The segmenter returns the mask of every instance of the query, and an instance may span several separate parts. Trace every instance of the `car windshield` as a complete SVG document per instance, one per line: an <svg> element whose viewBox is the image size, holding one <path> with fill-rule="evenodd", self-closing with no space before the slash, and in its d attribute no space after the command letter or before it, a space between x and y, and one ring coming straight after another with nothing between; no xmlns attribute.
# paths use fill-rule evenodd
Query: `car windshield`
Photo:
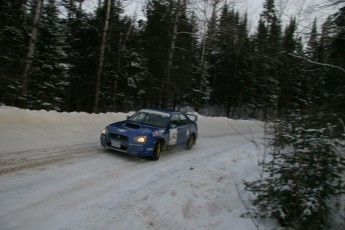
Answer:
<svg viewBox="0 0 345 230"><path fill-rule="evenodd" d="M167 113L156 111L146 110L142 110L136 113L128 119L128 121L145 124L148 125L160 127L162 128L165 127L169 119L170 115Z"/></svg>

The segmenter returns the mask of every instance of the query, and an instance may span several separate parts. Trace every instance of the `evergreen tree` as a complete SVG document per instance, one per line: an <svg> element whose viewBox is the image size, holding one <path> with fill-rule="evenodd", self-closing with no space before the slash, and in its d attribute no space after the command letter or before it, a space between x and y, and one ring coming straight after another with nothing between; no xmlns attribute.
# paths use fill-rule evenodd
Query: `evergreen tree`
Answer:
<svg viewBox="0 0 345 230"><path fill-rule="evenodd" d="M337 125L342 127L341 123L334 125L326 122L331 120L327 114L321 112L311 115L292 114L282 119L278 120L270 133L271 140L268 155L261 164L264 173L264 177L254 182L246 182L247 190L253 191L255 195L253 202L259 215L278 219L281 226L299 230L303 230L328 229L332 222L330 218L331 202L334 197L344 193L344 179L342 175L345 168L345 158L341 153L345 147L342 143L344 137L333 132Z"/></svg>
<svg viewBox="0 0 345 230"><path fill-rule="evenodd" d="M66 68L65 61L66 57L64 51L63 31L60 24L59 17L59 12L55 0L47 0L43 7L43 9L36 46L36 49L29 77L28 100L28 107L32 109L45 109L49 110L53 109L59 111L64 109L64 96L65 88L68 83L66 80Z"/></svg>
<svg viewBox="0 0 345 230"><path fill-rule="evenodd" d="M324 48L323 39L319 32L318 32L316 20L315 20L311 31L305 52L304 59L312 62L307 61L303 62L303 59L298 59L298 61L302 61L303 66L302 69L306 74L303 90L304 94L305 106L305 114L312 114L320 110L320 105L327 103L325 100L325 94L324 88L326 69L324 66L312 63L310 62L321 63L325 61L324 56Z"/></svg>
<svg viewBox="0 0 345 230"><path fill-rule="evenodd" d="M102 102L105 111L120 111L137 108L142 106L138 101L144 90L141 86L143 80L147 75L146 64L146 60L143 56L143 42L141 37L141 31L137 28L135 23L132 19L125 17L121 19L120 15L122 8L119 1L116 3L111 10L112 14L110 21L110 27L108 41L108 48L106 54L102 86Z"/></svg>
<svg viewBox="0 0 345 230"><path fill-rule="evenodd" d="M343 174L345 167L345 160L343 155L344 147L344 128L343 115L338 108L332 107L343 94L337 90L343 86L343 82L337 81L337 87L334 83L334 71L339 70L330 64L329 52L332 42L326 40L331 35L318 37L315 22L313 27L306 51L306 56L302 53L302 48L295 36L295 22L291 20L285 31L282 41L284 52L291 55L280 57L280 61L284 64L279 76L278 106L281 112L281 107L286 109L275 119L267 133L269 143L265 157L261 164L263 172L263 177L253 182L246 182L247 189L255 193L254 206L260 215L273 217L279 220L281 226L297 229L328 229L332 222L330 213L333 208L331 200L344 193L344 181ZM322 32L329 31L325 26ZM332 72L332 76L327 75Z"/></svg>
<svg viewBox="0 0 345 230"><path fill-rule="evenodd" d="M94 111L96 112L102 107L106 107L105 103L110 102L112 106L116 105L116 95L118 76L122 75L121 74L120 65L121 65L120 54L120 33L121 33L119 21L119 14L121 10L120 1L106 0L102 7L98 9L96 21L97 20L99 24L98 28L101 32L99 38L101 40L99 50L99 58L97 68L96 87L95 106ZM105 98L109 99L108 90L110 90L111 97L114 97L109 102L103 99ZM111 65L107 64L111 61Z"/></svg>
<svg viewBox="0 0 345 230"><path fill-rule="evenodd" d="M279 71L282 63L280 62L279 58L281 50L281 29L280 20L277 18L274 0L266 0L264 3L264 9L260 17L258 28L255 39L256 51L256 58L254 66L254 71L257 84L257 105L259 110L262 110L263 114L262 115L263 119L266 119L277 116L278 108L279 80Z"/></svg>
<svg viewBox="0 0 345 230"><path fill-rule="evenodd" d="M317 20L315 19L313 23L313 26L310 34L309 39L307 43L306 54L310 59L315 61L319 61L318 59L319 55L320 41L317 29Z"/></svg>
<svg viewBox="0 0 345 230"><path fill-rule="evenodd" d="M21 76L22 72L22 67L24 62L25 50L26 52L29 38L29 32L27 14L27 8L25 1L17 0L11 1L1 1L0 8L0 64L0 102L8 105L19 106L22 102L20 95L22 90L21 86L22 84L22 80Z"/></svg>
<svg viewBox="0 0 345 230"><path fill-rule="evenodd" d="M147 63L147 59L144 57L142 33L142 28L138 28L132 20L133 19L125 18L120 22L122 26L121 41L119 45L119 66L120 74L116 75L120 79L114 87L116 87L117 95L112 96L122 100L117 99L116 108L120 111L138 110L139 109L145 107L142 100L146 90L143 86L144 79L148 78Z"/></svg>
<svg viewBox="0 0 345 230"><path fill-rule="evenodd" d="M191 79L193 72L191 66L195 65L195 55L193 53L196 41L194 36L195 28L191 19L187 13L186 1L161 1L151 0L147 6L147 22L144 33L145 48L145 56L148 61L148 69L150 76L143 82L146 89L150 89L145 96L148 105L154 106L173 107L177 101L183 102L187 97L193 82Z"/></svg>
<svg viewBox="0 0 345 230"><path fill-rule="evenodd" d="M345 51L345 8L344 1L339 1L338 3L340 6L339 10L331 17L326 21L323 33L323 45L325 46L325 50L321 50L327 53L326 57L324 62L329 63L334 68L327 68L327 71L325 79L325 87L327 102L330 102L325 104L326 109L331 113L334 113L341 117L344 122L345 118Z"/></svg>
<svg viewBox="0 0 345 230"><path fill-rule="evenodd" d="M198 37L198 19L190 10L186 0L149 0L146 7L147 21L135 22L128 17L123 16L122 1L111 0L109 27L104 44L104 60L100 78L98 111L113 111L126 110L149 106L179 107L187 104L193 105L198 109L205 105L220 109L215 113L232 117L248 116L252 109L256 110L251 116L258 118L283 117L303 105L303 114L311 114L319 109L331 111L343 119L344 110L344 80L343 76L344 62L343 48L344 8L342 7L324 23L322 32L318 32L316 20L305 50L300 39L296 34L297 23L293 17L283 30L276 12L274 0L265 0L264 7L255 33L249 38L246 16L225 5L219 13L219 0L213 1L212 15L208 20L207 29L203 37ZM73 111L94 111L97 68L99 61L106 10L104 1L100 1L97 11L87 13L82 10L81 1L70 0L52 1L32 0L24 1L14 0L1 3L0 47L1 51L0 80L0 102L16 106ZM43 8L37 7L41 2L44 2ZM342 6L342 1L335 3Z"/></svg>
<svg viewBox="0 0 345 230"><path fill-rule="evenodd" d="M168 53L170 45L170 33L171 29L170 18L173 18L172 12L169 10L169 6L168 1L161 1L153 0L149 1L146 9L146 14L147 20L144 35L143 33L145 44L144 42L145 56L148 61L149 78L145 79L144 85L146 89L150 89L145 96L145 98L143 98L148 106L159 106L159 97L161 89L162 83L164 80L166 66L168 58Z"/></svg>
<svg viewBox="0 0 345 230"><path fill-rule="evenodd" d="M196 76L195 71L195 67L199 61L196 57L195 53L197 52L196 48L197 44L197 40L196 36L197 32L196 23L193 18L193 13L192 15L188 15L187 7L185 2L180 2L181 6L179 12L179 21L178 30L176 30L176 38L174 54L172 61L171 69L171 73L170 86L167 86L171 89L167 93L167 95L170 100L169 104L174 108L185 105L189 105L193 102L190 98L192 94L191 87Z"/></svg>
<svg viewBox="0 0 345 230"><path fill-rule="evenodd" d="M216 30L217 16L218 6L220 2L219 0L213 0L212 3L212 12L210 18L207 18L206 13L205 15L204 24L205 30L201 36L200 50L197 53L197 59L199 60L199 64L196 65L196 77L194 81L193 93L195 98L194 103L197 111L204 105L208 105L211 99L212 87L210 82L212 81L210 72L211 70L211 55L214 49L214 43L216 34ZM207 6L204 7L207 8Z"/></svg>
<svg viewBox="0 0 345 230"><path fill-rule="evenodd" d="M234 9L230 10L226 4L222 10L217 30L215 45L215 51L212 56L213 60L211 64L213 67L212 76L213 74L212 85L214 88L213 99L215 104L223 105L225 109L225 115L229 117L234 117L235 113L240 114L241 108L247 101L248 104L251 93L248 90L251 84L249 75L245 70L249 67L248 60L249 60L248 55L248 34L246 16L243 20Z"/></svg>
<svg viewBox="0 0 345 230"><path fill-rule="evenodd" d="M64 0L64 6L66 10L67 17L62 20L64 31L66 44L65 48L67 56L68 69L67 73L68 77L68 87L65 98L65 105L68 111L82 111L91 112L93 108L94 98L94 86L97 67L97 64L100 40L98 36L98 26L97 21L93 16L93 14L87 14L79 9L74 1Z"/></svg>
<svg viewBox="0 0 345 230"><path fill-rule="evenodd" d="M306 90L305 86L310 87L306 81L307 76L303 70L305 68L305 64L298 59L297 59L292 55L303 55L303 50L301 40L301 38L296 35L297 29L297 24L295 18L291 18L289 23L286 27L282 36L282 52L279 57L281 64L279 71L279 79L278 104L278 117L283 117L288 114L292 111L306 106L306 99L305 94Z"/></svg>

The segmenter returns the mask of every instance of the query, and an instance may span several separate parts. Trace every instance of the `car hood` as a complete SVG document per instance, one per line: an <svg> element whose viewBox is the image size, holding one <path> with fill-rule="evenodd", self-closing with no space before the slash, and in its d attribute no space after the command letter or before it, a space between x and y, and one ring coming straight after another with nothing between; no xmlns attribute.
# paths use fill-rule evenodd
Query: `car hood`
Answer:
<svg viewBox="0 0 345 230"><path fill-rule="evenodd" d="M162 128L156 127L143 124L126 121L120 121L122 122L118 122L111 124L107 127L109 132L114 133L120 134L126 136L131 137L143 135L148 135L157 130L164 129Z"/></svg>

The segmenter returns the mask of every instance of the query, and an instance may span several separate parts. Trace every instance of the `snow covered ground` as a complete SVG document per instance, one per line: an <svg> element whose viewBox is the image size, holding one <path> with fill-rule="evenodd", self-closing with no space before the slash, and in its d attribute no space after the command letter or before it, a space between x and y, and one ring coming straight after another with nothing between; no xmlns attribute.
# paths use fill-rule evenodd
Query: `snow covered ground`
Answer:
<svg viewBox="0 0 345 230"><path fill-rule="evenodd" d="M175 229L221 229L244 230L257 229L250 218L240 216L247 211L241 199L247 203L251 195L244 191L241 181L256 178L257 172L257 160L260 154L251 140L261 143L263 132L263 124L257 121L235 120L224 118L199 117L199 140L190 152L180 148L165 151L158 162L142 159L116 152L103 150L99 144L99 134L106 124L126 118L127 114L119 113L96 114L78 113L60 113L53 111L33 111L3 106L0 107L0 230L13 229L37 230L46 229ZM262 229L268 229L275 226L273 222L258 223Z"/></svg>

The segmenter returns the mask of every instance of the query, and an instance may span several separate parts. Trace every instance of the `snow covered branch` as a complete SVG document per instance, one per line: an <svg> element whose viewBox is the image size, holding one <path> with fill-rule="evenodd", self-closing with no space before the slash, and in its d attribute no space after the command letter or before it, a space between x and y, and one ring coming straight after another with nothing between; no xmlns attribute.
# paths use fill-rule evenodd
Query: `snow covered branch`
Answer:
<svg viewBox="0 0 345 230"><path fill-rule="evenodd" d="M313 61L304 57L300 56L290 53L288 53L290 56L304 60L312 64L314 64L328 67L337 69L341 71L345 74L345 69L344 69L339 66L329 64L325 63L324 63Z"/></svg>

